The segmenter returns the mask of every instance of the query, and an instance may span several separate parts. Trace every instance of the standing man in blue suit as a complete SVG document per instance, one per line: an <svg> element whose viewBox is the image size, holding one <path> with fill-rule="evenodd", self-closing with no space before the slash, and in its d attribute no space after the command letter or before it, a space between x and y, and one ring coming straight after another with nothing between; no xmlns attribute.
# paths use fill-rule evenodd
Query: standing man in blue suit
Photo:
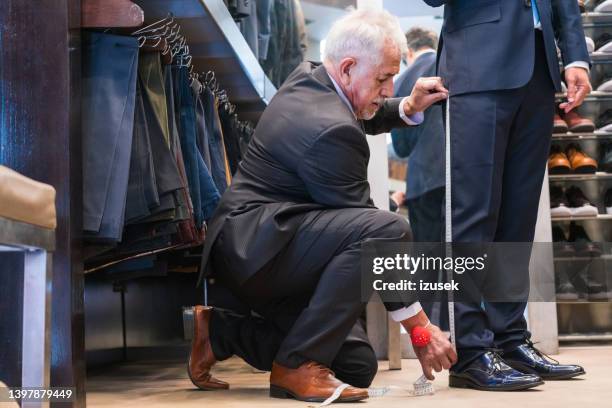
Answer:
<svg viewBox="0 0 612 408"><path fill-rule="evenodd" d="M559 105L566 113L580 105L591 89L588 73L590 65L578 5L575 0L424 0L431 6L445 6L438 71L450 93L450 111L452 178L452 226L454 242L533 242L539 200L552 131L555 91L561 91L561 77L555 39L560 50L564 78L568 88L567 101ZM585 373L581 366L553 364L532 345L524 316L526 303L474 303L455 304L458 362L451 371L450 386L492 390L514 390L530 388L540 384L542 380L568 378ZM527 256L512 263L513 274L529 274L529 260ZM496 352L492 348L503 350L503 358Z"/></svg>

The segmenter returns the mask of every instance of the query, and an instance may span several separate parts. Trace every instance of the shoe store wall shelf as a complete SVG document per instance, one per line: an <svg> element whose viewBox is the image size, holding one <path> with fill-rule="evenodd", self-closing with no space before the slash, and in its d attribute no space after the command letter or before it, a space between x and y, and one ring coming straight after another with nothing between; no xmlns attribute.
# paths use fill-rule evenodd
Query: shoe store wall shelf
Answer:
<svg viewBox="0 0 612 408"><path fill-rule="evenodd" d="M603 180L612 179L612 173L598 172L594 174L569 174L553 175L549 175L549 180L552 182L565 182L576 181L599 180Z"/></svg>
<svg viewBox="0 0 612 408"><path fill-rule="evenodd" d="M557 134L553 134L552 139L554 141L587 140L612 139L612 133L605 133L575 133Z"/></svg>
<svg viewBox="0 0 612 408"><path fill-rule="evenodd" d="M265 74L258 60L251 50L222 0L134 0L143 10L148 23L167 17L170 12L181 26L181 32L186 37L195 66L214 71L218 82L228 93L229 99L238 107L237 111L243 120L257 120L277 90Z"/></svg>
<svg viewBox="0 0 612 408"><path fill-rule="evenodd" d="M574 335L559 335L558 339L561 342L567 342L590 341L612 341L612 332L607 334L596 334Z"/></svg>
<svg viewBox="0 0 612 408"><path fill-rule="evenodd" d="M592 220L601 221L612 221L612 214L599 214L596 216L586 216L564 217L552 217L551 220L553 222L561 222L582 221Z"/></svg>
<svg viewBox="0 0 612 408"><path fill-rule="evenodd" d="M612 92L592 91L590 95L587 96L584 100L585 104L587 102L595 103L612 101ZM560 100L566 97L566 94L562 93L555 94L557 99Z"/></svg>
<svg viewBox="0 0 612 408"><path fill-rule="evenodd" d="M612 255L600 255L602 256L590 257L583 256L577 257L579 256L569 257L554 257L553 260L556 261L563 262L567 262L582 261L580 262L589 261L593 261L597 260L606 261L612 261Z"/></svg>
<svg viewBox="0 0 612 408"><path fill-rule="evenodd" d="M607 26L612 25L612 13L604 13L590 12L588 13L582 13L582 19L584 28L588 28L600 26Z"/></svg>
<svg viewBox="0 0 612 408"><path fill-rule="evenodd" d="M594 53L590 54L592 64L594 65L601 64L612 64L612 54L597 53Z"/></svg>
<svg viewBox="0 0 612 408"><path fill-rule="evenodd" d="M599 0L578 3L588 10L581 15L592 64L589 74L593 91L585 100L582 106L568 114L560 111L556 112L549 160L548 189L550 197L554 268L558 333L558 341L612 341L612 281L612 248L609 243L612 237L612 167L612 11ZM567 97L565 86L564 91L556 95L557 104Z"/></svg>

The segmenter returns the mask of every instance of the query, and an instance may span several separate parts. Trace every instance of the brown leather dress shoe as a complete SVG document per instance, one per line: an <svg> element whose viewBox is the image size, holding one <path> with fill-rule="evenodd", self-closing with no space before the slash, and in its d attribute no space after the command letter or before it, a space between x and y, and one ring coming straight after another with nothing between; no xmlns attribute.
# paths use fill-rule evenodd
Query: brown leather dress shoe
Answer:
<svg viewBox="0 0 612 408"><path fill-rule="evenodd" d="M344 384L334 377L334 373L328 368L318 363L310 361L303 364L298 369L290 369L273 362L270 378L270 396L276 398L294 398L298 400L310 402L322 402L331 396L336 388ZM348 402L364 400L368 398L368 390L349 386L341 392L340 397L334 402Z"/></svg>
<svg viewBox="0 0 612 408"><path fill-rule="evenodd" d="M566 122L561 118L559 114L555 114L554 116L553 125L553 133L565 133L568 131L568 127Z"/></svg>
<svg viewBox="0 0 612 408"><path fill-rule="evenodd" d="M565 114L564 117L570 131L574 133L589 133L594 132L595 128L593 121L587 118L581 117L576 111L571 111Z"/></svg>
<svg viewBox="0 0 612 408"><path fill-rule="evenodd" d="M209 332L209 324L212 311L212 307L204 306L194 306L194 336L193 336L191 353L188 364L188 375L193 384L200 389L205 390L210 390L229 389L229 384L213 377L210 373L212 366L216 363L216 359L213 353L210 341Z"/></svg>
<svg viewBox="0 0 612 408"><path fill-rule="evenodd" d="M580 146L572 142L566 149L566 154L570 162L573 171L582 174L595 173L597 169L597 162L592 158L587 155L582 150Z"/></svg>
<svg viewBox="0 0 612 408"><path fill-rule="evenodd" d="M571 172L571 165L569 160L566 155L561 149L560 145L553 145L551 148L551 152L548 161L548 169L550 174L567 174Z"/></svg>

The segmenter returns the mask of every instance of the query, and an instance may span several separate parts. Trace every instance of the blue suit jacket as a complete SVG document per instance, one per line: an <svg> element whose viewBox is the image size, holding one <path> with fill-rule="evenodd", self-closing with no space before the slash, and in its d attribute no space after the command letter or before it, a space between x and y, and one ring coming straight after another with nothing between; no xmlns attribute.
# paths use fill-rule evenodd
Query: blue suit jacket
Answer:
<svg viewBox="0 0 612 408"><path fill-rule="evenodd" d="M408 156L409 169L406 182L406 199L412 199L436 188L443 187L445 183L444 172L444 136L443 113L441 105L433 105L424 112L424 121L418 126L392 129L391 133L394 149L398 156L403 157ZM419 56L410 67L405 70L395 82L396 96L409 96L418 78L435 76L436 68L436 54L432 52Z"/></svg>
<svg viewBox="0 0 612 408"><path fill-rule="evenodd" d="M545 44L547 59L551 78L557 90L560 91L560 81L559 62L556 51L555 38L561 51L563 66L576 61L590 61L586 47L579 9L576 1L572 0L424 0L431 6L445 5L443 26L441 36L441 49L438 72L444 79L452 95L465 93L518 88L526 84L531 78L534 61L534 31L531 1L537 1Z"/></svg>

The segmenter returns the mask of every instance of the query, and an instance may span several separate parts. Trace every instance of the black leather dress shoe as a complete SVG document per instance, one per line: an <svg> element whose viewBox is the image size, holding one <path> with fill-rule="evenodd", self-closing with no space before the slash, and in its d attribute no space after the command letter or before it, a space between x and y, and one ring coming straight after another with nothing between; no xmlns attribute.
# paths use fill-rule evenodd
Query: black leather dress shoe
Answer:
<svg viewBox="0 0 612 408"><path fill-rule="evenodd" d="M515 369L525 373L537 374L546 380L553 380L568 379L585 374L583 367L576 365L564 365L552 359L535 348L532 342L528 340L526 343L521 345L513 351L504 353L504 359L509 365Z"/></svg>
<svg viewBox="0 0 612 408"><path fill-rule="evenodd" d="M532 374L525 374L514 369L505 363L503 359L495 351L488 351L479 357L464 369L459 372L451 372L449 378L449 386L457 388L470 388L487 391L506 391L523 390L535 387L544 383L540 376Z"/></svg>

